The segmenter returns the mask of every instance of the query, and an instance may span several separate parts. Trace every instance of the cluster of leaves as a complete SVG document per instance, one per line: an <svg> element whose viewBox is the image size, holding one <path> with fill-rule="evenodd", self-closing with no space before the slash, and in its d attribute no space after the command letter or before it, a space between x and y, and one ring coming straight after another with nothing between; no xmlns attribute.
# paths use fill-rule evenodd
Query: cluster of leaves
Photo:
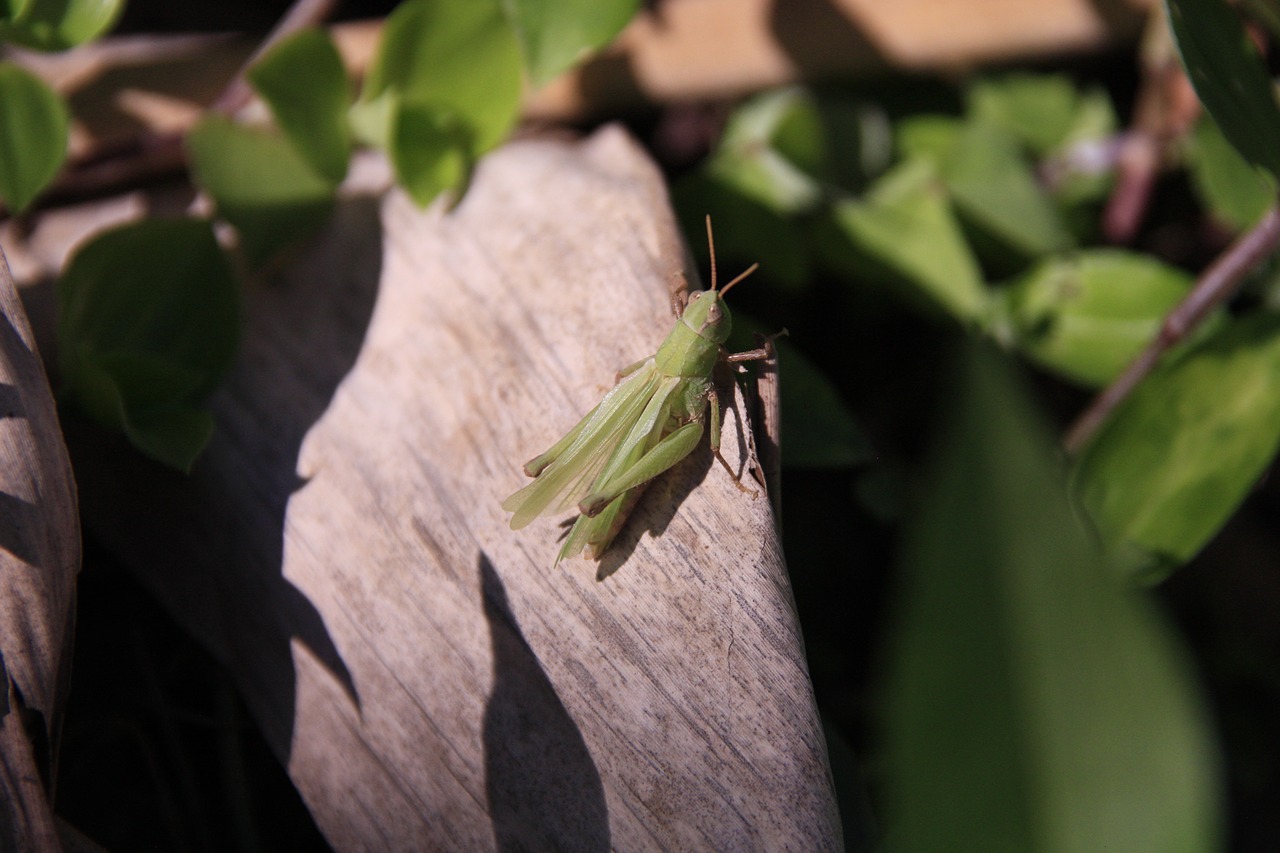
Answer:
<svg viewBox="0 0 1280 853"><path fill-rule="evenodd" d="M964 401L947 411L932 463L916 485L925 499L903 526L906 545L885 713L887 793L896 805L892 826L903 849L954 849L967 838L979 849L1217 849L1220 833L1214 740L1174 636L1129 587L1158 581L1199 552L1227 521L1280 448L1280 318L1271 307L1274 271L1264 267L1248 282L1256 297L1214 315L1166 358L1065 469L1028 394L991 350L1004 349L1086 392L1107 386L1148 343L1195 283L1189 274L1141 251L1097 246L1099 214L1111 188L1118 125L1108 95L1060 76L1020 74L976 81L948 109L896 117L845 89L791 89L763 94L739 107L707 164L676 186L675 195L690 234L704 210L717 219L720 255L745 264L769 246L763 273L775 287L769 310L784 312L817 300L830 313L851 302L821 288L833 278L915 310L934 324L967 332L969 366L946 388ZM1218 0L1168 0L1174 38L1208 113L1179 149L1192 187L1218 226L1243 232L1273 208L1280 165L1280 117L1271 80L1235 12ZM792 349L781 352L786 469L844 468L870 455L831 380ZM826 323L854 329L867 322L848 315ZM885 507L863 500L865 511L882 517Z"/></svg>
<svg viewBox="0 0 1280 853"><path fill-rule="evenodd" d="M0 62L0 199L13 211L23 210L56 175L65 159L68 139L69 115L66 105L53 90L33 74L10 62ZM44 51L64 50L98 38L113 26L123 7L123 0L67 0L61 3L49 3L36 0L10 0L0 11L0 41Z"/></svg>
<svg viewBox="0 0 1280 853"><path fill-rule="evenodd" d="M1073 385L1096 390L1111 382L1158 332L1166 314L1190 293L1190 274L1141 251L1089 246L1112 178L1104 148L1118 144L1114 111L1102 90L1080 91L1063 76L1016 75L979 81L966 90L961 115L917 113L891 124L876 110L840 91L783 90L759 96L734 113L720 144L703 169L677 187L676 197L683 211L713 210L720 225L722 254L746 260L763 244L771 246L767 274L788 292L802 291L821 269L891 294L934 318L943 318L1000 344ZM1267 318L1217 316L1169 359L1162 372L1120 413L1077 463L1080 493L1109 545L1133 544L1145 555L1132 569L1165 572L1193 556L1229 515L1280 444L1280 424L1256 398L1255 387L1280 365ZM1207 116L1188 143L1186 161L1209 209L1227 225L1255 222L1275 196L1269 180L1252 169ZM848 447L814 453L803 424L787 437L793 465L846 464L855 456ZM1114 466L1141 453L1166 460L1144 478ZM1211 434L1221 453L1205 448L1194 466L1170 447L1203 445ZM1170 445L1152 451L1153 430L1168 433ZM1261 67L1256 54L1239 44L1237 53ZM1182 399L1187 405L1169 412L1168 402Z"/></svg>
<svg viewBox="0 0 1280 853"><path fill-rule="evenodd" d="M638 0L547 2L540 0L405 0L387 20L378 55L357 96L332 39L318 28L299 31L275 44L248 72L248 80L271 110L274 126L251 126L214 112L205 116L185 139L194 181L216 204L216 217L234 227L241 256L250 267L262 266L285 246L313 232L326 219L356 144L386 150L400 184L422 206L445 192L461 193L477 158L500 143L515 124L525 80L539 86L614 37L638 7ZM218 247L211 219L135 223L99 235L75 255L59 282L62 398L95 420L121 430L140 451L179 469L188 470L212 434L212 420L200 403L231 365L239 333L238 288L233 266ZM68 111L61 99L33 75L11 64L0 67L0 196L13 212L25 209L60 169L66 152ZM80 0L62 3L13 2L0 35L40 49L65 49L109 30L122 4Z"/></svg>

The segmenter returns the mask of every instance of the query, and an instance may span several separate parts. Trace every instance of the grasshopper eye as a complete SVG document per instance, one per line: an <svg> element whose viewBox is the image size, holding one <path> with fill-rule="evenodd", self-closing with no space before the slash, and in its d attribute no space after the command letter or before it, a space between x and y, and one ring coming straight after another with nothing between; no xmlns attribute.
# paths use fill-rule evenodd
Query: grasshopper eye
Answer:
<svg viewBox="0 0 1280 853"><path fill-rule="evenodd" d="M715 324L722 320L723 316L723 313L718 303L714 303L708 310L707 315L707 320L708 324Z"/></svg>

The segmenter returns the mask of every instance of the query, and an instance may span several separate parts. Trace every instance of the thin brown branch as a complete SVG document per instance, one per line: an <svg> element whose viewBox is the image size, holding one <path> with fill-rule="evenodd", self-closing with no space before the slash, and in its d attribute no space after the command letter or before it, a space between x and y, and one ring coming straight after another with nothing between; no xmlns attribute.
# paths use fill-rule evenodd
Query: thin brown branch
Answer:
<svg viewBox="0 0 1280 853"><path fill-rule="evenodd" d="M1158 334L1113 383L1096 397L1065 434L1064 445L1068 453L1075 454L1085 447L1110 415L1154 369L1166 351L1181 341L1213 311L1231 296L1248 273L1280 246L1280 211L1273 207L1251 230L1236 241L1204 271L1187 297L1167 315Z"/></svg>

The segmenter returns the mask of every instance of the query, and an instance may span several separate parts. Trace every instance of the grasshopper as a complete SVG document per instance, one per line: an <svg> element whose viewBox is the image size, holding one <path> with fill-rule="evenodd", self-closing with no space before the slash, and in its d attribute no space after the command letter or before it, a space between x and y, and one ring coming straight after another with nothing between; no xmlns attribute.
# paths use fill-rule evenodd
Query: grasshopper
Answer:
<svg viewBox="0 0 1280 853"><path fill-rule="evenodd" d="M672 306L678 321L655 354L620 371L615 385L587 415L550 449L526 463L523 471L534 480L507 498L501 508L513 513L509 526L518 530L540 516L576 509L580 514L574 522L554 563L586 551L589 558L599 559L615 537L648 482L687 456L701 440L709 407L710 448L741 490L749 492L720 453L721 406L711 374L718 363L733 364L772 357L771 339L758 349L730 354L722 346L731 330L731 315L723 299L726 293L758 268L756 263L717 291L714 243L709 216L706 227L711 258L711 289L702 292L673 294Z"/></svg>

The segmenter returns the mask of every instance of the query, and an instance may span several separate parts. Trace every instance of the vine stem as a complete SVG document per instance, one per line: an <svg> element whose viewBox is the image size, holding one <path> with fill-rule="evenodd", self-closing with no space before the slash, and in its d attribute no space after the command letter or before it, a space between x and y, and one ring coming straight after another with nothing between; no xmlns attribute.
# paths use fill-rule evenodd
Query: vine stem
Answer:
<svg viewBox="0 0 1280 853"><path fill-rule="evenodd" d="M1157 335L1112 384L1096 396L1066 432L1063 443L1068 453L1074 455L1085 447L1112 413L1154 369L1165 352L1181 341L1211 313L1234 293L1246 275L1280 246L1280 210L1273 207L1255 226L1224 251L1201 275L1188 295L1166 316Z"/></svg>

